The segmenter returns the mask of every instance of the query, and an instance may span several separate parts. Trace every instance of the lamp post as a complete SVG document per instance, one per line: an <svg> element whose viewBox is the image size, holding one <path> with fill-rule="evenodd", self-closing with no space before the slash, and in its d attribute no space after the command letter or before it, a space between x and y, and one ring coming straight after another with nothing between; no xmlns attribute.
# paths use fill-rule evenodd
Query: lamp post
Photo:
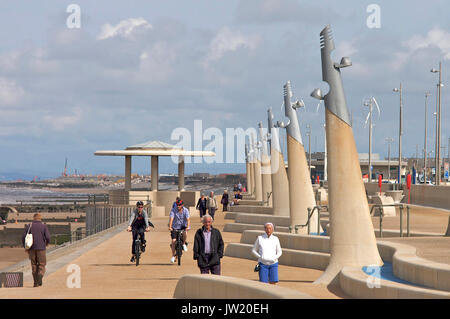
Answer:
<svg viewBox="0 0 450 319"><path fill-rule="evenodd" d="M440 61L439 66L439 70L432 68L429 72L435 73L439 73L439 82L437 85L438 92L437 95L437 106L436 104L437 109L436 122L436 152L435 156L436 166L436 185L440 185L441 172L440 157L440 148L441 142L440 144L441 132L441 87L443 86L442 81L442 64Z"/></svg>
<svg viewBox="0 0 450 319"><path fill-rule="evenodd" d="M399 155L398 174L398 178L397 182L399 186L401 184L401 180L402 154L402 133L403 135L402 128L402 115L403 111L402 98L402 84L401 82L399 88L394 88L393 91L395 92L399 92L400 98L400 104L399 123Z"/></svg>
<svg viewBox="0 0 450 319"><path fill-rule="evenodd" d="M390 149L391 143L395 140L391 137L387 137L386 139L385 137L385 140L388 144L388 182L390 182L390 175L391 171L390 166Z"/></svg>
<svg viewBox="0 0 450 319"><path fill-rule="evenodd" d="M431 94L428 90L426 93L425 91L425 124L424 143L424 183L426 183L427 177L426 178L427 159L427 104L428 96L432 95Z"/></svg>
<svg viewBox="0 0 450 319"><path fill-rule="evenodd" d="M307 130L308 128L306 135L307 133L308 139L308 144L309 162L309 174L311 179L311 127L308 123L306 126Z"/></svg>

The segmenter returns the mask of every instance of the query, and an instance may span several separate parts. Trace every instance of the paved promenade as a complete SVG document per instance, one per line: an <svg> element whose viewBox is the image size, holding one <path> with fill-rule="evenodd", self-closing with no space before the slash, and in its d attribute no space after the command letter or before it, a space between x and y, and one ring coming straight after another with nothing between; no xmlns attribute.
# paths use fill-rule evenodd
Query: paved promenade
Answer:
<svg viewBox="0 0 450 319"><path fill-rule="evenodd" d="M199 274L199 270L192 256L192 245L195 232L201 225L199 217L193 217L191 225L192 229L188 234L189 250L183 257L181 266L170 263L169 233L167 227L168 217L152 219L156 227L146 234L148 250L143 254L141 265L137 267L129 261L131 254L131 234L125 231L125 227L115 235L100 242L100 244L76 248L66 254L48 262L48 272L44 278L44 287L32 288L32 281L29 271L25 273L24 288L0 288L0 298L118 298L122 299L131 298L172 298L178 279L185 274ZM325 287L311 284L321 275L322 271L279 265L280 286L286 287L304 292L316 298L339 298L346 297L339 291L330 291ZM229 257L223 257L222 262L222 275L258 281L258 275L252 271L255 265L254 261ZM66 283L70 274L66 271L69 264L77 264L81 270L81 288L68 288ZM226 245L231 242L239 242L241 234L222 232L223 237ZM224 224L232 221L224 221L223 212L217 211L214 226L222 231Z"/></svg>

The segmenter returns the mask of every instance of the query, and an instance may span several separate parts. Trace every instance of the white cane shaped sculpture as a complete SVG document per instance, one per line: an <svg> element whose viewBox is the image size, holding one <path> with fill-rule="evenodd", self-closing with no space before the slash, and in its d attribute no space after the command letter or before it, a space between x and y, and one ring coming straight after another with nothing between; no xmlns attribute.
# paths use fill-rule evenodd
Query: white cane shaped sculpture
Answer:
<svg viewBox="0 0 450 319"><path fill-rule="evenodd" d="M326 131L328 160L328 202L330 214L330 247L331 255L330 262L325 272L315 283L328 284L338 280L338 275L344 266L379 266L383 264L378 251L364 186L351 124L350 116L347 107L340 73L340 69L351 65L350 59L345 57L338 63L334 63L331 58L331 53L335 48L332 38L330 26L326 26L320 34L321 39L322 79L329 84L329 92L324 97L318 88L310 95L316 98L325 100Z"/></svg>
<svg viewBox="0 0 450 319"><path fill-rule="evenodd" d="M261 168L261 164L259 156L259 152L257 143L254 142L255 140L253 133L250 136L250 140L251 140L250 144L253 152L252 159L253 157L253 163L254 171L253 169L255 196L255 200L257 201L261 201L263 200L262 191L262 183Z"/></svg>
<svg viewBox="0 0 450 319"><path fill-rule="evenodd" d="M317 219L317 210L313 210L316 205L315 198L303 143L302 142L296 109L304 106L303 101L298 101L291 103L292 92L289 80L284 87L284 96L285 116L288 117L288 123L277 122L277 126L286 128L287 136L288 169L289 191L290 223L291 231L301 234L307 234L308 230L307 223L309 222L310 229L322 231ZM309 209L315 213L308 220Z"/></svg>
<svg viewBox="0 0 450 319"><path fill-rule="evenodd" d="M271 175L272 187L273 209L273 214L276 216L289 216L289 188L288 179L284 159L279 140L279 128L274 127L273 122L273 118L274 118L271 107L268 110L268 121L271 155Z"/></svg>
<svg viewBox="0 0 450 319"><path fill-rule="evenodd" d="M259 134L261 150L261 164L262 186L262 190L264 205L272 206L272 198L271 194L272 192L271 169L271 163L268 152L267 143L267 134L265 134L262 126L262 122L258 122L259 130Z"/></svg>

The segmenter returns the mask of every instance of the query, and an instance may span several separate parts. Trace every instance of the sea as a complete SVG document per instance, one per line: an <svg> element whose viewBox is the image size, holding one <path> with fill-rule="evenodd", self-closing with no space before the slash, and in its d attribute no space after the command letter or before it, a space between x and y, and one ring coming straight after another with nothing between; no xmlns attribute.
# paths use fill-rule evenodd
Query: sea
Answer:
<svg viewBox="0 0 450 319"><path fill-rule="evenodd" d="M73 195L83 195L79 193L75 194L56 192L49 190L37 189L14 187L10 187L0 186L0 205L11 204L17 204L22 201L25 203L30 201L37 200L33 197L44 196L51 196L56 198L61 197L65 197Z"/></svg>

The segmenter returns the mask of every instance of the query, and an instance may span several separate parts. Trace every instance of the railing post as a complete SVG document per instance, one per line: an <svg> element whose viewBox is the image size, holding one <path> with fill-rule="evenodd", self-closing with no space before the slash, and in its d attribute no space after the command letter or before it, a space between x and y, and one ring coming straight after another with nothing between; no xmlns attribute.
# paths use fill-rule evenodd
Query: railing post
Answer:
<svg viewBox="0 0 450 319"><path fill-rule="evenodd" d="M410 237L410 208L408 204L407 209L407 237Z"/></svg>
<svg viewBox="0 0 450 319"><path fill-rule="evenodd" d="M380 238L382 238L383 237L382 232L382 224L383 216L380 212Z"/></svg>
<svg viewBox="0 0 450 319"><path fill-rule="evenodd" d="M308 214L307 229L307 234L310 235L310 225L309 221L311 216L312 216L312 210L309 206L307 209L308 210Z"/></svg>
<svg viewBox="0 0 450 319"><path fill-rule="evenodd" d="M317 235L320 236L320 226L321 228L320 219L320 207L317 207L318 217L317 231Z"/></svg>
<svg viewBox="0 0 450 319"><path fill-rule="evenodd" d="M402 219L403 213L403 205L401 205L400 208L400 237L403 237L403 220L402 222L403 217Z"/></svg>

